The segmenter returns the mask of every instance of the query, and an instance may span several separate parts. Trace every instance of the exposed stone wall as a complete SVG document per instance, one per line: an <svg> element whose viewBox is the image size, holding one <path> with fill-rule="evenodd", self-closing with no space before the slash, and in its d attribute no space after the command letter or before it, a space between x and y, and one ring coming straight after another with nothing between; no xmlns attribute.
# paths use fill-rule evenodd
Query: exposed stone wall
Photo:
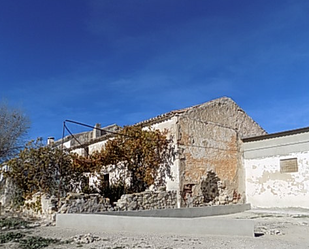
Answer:
<svg viewBox="0 0 309 249"><path fill-rule="evenodd" d="M180 161L180 172L181 178L180 189L182 192L183 206L188 205L188 196L199 200L199 196L203 196L203 188L202 183L210 171L214 172L223 186L225 186L223 197L217 196L217 203L220 198L230 199L227 203L233 202L233 196L238 195L242 201L245 194L243 175L241 148L241 137L260 135L265 134L265 131L248 116L230 98L221 98L190 109L185 113L179 117L178 122L179 129L178 140L178 144L181 156ZM206 199L204 197L204 203L208 203Z"/></svg>
<svg viewBox="0 0 309 249"><path fill-rule="evenodd" d="M41 193L37 193L33 195L31 199L26 200L22 209L23 214L32 217L34 217L46 219L51 221L55 221L55 216L57 208L57 204L58 200L55 196L49 196Z"/></svg>
<svg viewBox="0 0 309 249"><path fill-rule="evenodd" d="M61 202L61 206L58 211L60 213L97 213L109 211L114 211L113 207L111 206L109 198L105 198L98 194L89 194L75 193L71 193Z"/></svg>
<svg viewBox="0 0 309 249"><path fill-rule="evenodd" d="M57 213L95 213L125 211L163 209L172 209L177 208L177 198L176 191L146 191L141 193L129 194L124 195L112 206L109 199L105 198L98 194L92 194L72 193L68 194L66 198L61 199L60 207L58 210L58 199L54 196L48 196L38 193L33 196L31 200L27 200L22 210L24 215L44 219L50 221L55 221ZM186 207L198 207L218 205L236 204L240 202L240 197L234 192L232 196L227 195L224 186L213 172L209 172L208 178L204 179L202 184L204 191L202 195L192 196L188 196L186 200Z"/></svg>
<svg viewBox="0 0 309 249"><path fill-rule="evenodd" d="M177 191L146 191L141 193L129 194L124 195L115 203L116 205L116 209L120 211L144 210L158 209L162 209L175 208L177 207L176 192Z"/></svg>
<svg viewBox="0 0 309 249"><path fill-rule="evenodd" d="M115 211L112 207L108 198L105 198L98 194L69 193L66 198L62 198L60 201L60 207L58 210L58 199L54 196L49 196L40 193L36 193L31 199L25 201L24 205L22 209L23 214L27 216L34 217L55 221L56 213L94 213L110 211Z"/></svg>
<svg viewBox="0 0 309 249"><path fill-rule="evenodd" d="M0 200L1 206L5 207L9 207L12 204L14 197L16 189L16 188L11 179L7 178L6 179L2 179L0 182Z"/></svg>
<svg viewBox="0 0 309 249"><path fill-rule="evenodd" d="M55 196L47 196L40 193L33 195L32 199L26 201L22 211L26 215L50 220L51 221L55 221L56 213L100 213L110 211L120 211L143 210L159 209L176 208L176 191L147 191L140 193L123 195L112 207L109 198L105 198L98 194L92 194L72 193L68 194L66 198L61 199L60 208L57 208L58 200Z"/></svg>
<svg viewBox="0 0 309 249"><path fill-rule="evenodd" d="M236 130L241 138L261 135L265 135L266 131L263 129L235 103L231 98L224 97L211 101L210 101L198 106L190 108L184 116L188 117L190 119L198 120L211 123L217 124L223 127L227 127Z"/></svg>
<svg viewBox="0 0 309 249"><path fill-rule="evenodd" d="M197 186L188 184L184 186L184 196L183 198L185 207L199 207L206 206L223 205L243 203L244 202L243 197L235 191L231 192L226 186L224 182L220 181L220 178L212 171L207 171L207 177L203 177L200 184L200 190L197 195L192 194L192 188Z"/></svg>

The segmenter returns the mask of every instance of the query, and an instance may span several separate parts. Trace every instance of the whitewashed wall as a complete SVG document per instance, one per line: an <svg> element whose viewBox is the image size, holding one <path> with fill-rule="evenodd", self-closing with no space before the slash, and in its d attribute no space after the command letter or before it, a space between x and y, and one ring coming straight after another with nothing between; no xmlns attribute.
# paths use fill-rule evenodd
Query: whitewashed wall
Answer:
<svg viewBox="0 0 309 249"><path fill-rule="evenodd" d="M95 152L96 151L100 151L104 145L105 145L108 140L103 140L105 141L102 141L92 144L88 146L89 148L89 154L91 154Z"/></svg>
<svg viewBox="0 0 309 249"><path fill-rule="evenodd" d="M246 175L246 195L247 201L254 207L276 207L283 208L294 207L309 208L309 132L298 134L281 136L276 138L265 139L260 141L246 142L243 144L244 156L244 164ZM297 158L298 172L282 173L280 170L280 160Z"/></svg>
<svg viewBox="0 0 309 249"><path fill-rule="evenodd" d="M173 139L173 143L175 147L175 150L177 150L177 124L176 126L177 121L177 117L172 117L172 118L159 123L157 123L151 126L151 128L156 130L157 129L161 131L162 132L166 130L167 132L168 130L167 136L168 138L172 138ZM176 158L175 162L174 163L171 168L171 172L173 177L173 179L167 179L167 190L179 190L179 159Z"/></svg>
<svg viewBox="0 0 309 249"><path fill-rule="evenodd" d="M81 156L85 156L85 150L82 148L78 148L73 150L70 152L75 153Z"/></svg>
<svg viewBox="0 0 309 249"><path fill-rule="evenodd" d="M177 142L178 136L178 132L177 117L173 117L169 119L159 123L154 124L150 127L153 129L157 129L161 131L161 132L166 131L168 132L167 137L172 139L175 151L176 152L178 151ZM180 185L180 177L179 173L180 161L177 155L176 154L175 160L171 168L172 179L168 178L166 180L166 190L171 191L177 191L177 206L179 209L181 204Z"/></svg>

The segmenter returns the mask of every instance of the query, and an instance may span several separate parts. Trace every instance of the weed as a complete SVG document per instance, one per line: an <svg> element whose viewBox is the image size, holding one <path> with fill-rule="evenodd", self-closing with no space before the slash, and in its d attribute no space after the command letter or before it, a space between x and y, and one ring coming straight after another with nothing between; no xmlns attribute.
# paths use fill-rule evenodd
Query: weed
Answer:
<svg viewBox="0 0 309 249"><path fill-rule="evenodd" d="M59 241L61 240L47 238L31 236L27 236L24 234L17 232L9 232L4 234L0 234L0 246L6 243L11 242L15 242L19 243L19 247L23 249L40 249L48 246L51 244L57 244L66 243L64 242Z"/></svg>
<svg viewBox="0 0 309 249"><path fill-rule="evenodd" d="M20 229L24 228L28 228L30 223L24 220L17 218L5 218L7 219L2 218L1 220L0 218L0 229L6 227L7 230Z"/></svg>
<svg viewBox="0 0 309 249"><path fill-rule="evenodd" d="M28 237L24 238L26 239L22 239L18 242L20 242L20 247L24 249L40 249L48 246L51 244L59 244L61 243L60 240L56 239L47 238L39 237L35 237L32 236Z"/></svg>
<svg viewBox="0 0 309 249"><path fill-rule="evenodd" d="M0 235L0 245L8 242L13 241L17 242L26 235L20 233L8 232L9 233L1 234Z"/></svg>

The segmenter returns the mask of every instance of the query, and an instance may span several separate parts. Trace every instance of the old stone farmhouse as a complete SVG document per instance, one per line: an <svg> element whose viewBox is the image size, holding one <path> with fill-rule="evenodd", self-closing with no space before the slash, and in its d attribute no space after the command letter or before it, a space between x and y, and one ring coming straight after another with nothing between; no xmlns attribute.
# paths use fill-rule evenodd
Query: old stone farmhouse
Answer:
<svg viewBox="0 0 309 249"><path fill-rule="evenodd" d="M206 203L211 204L249 203L253 206L264 207L309 207L309 143L309 128L269 135L230 98L222 97L202 104L170 112L136 124L145 127L150 127L161 130L168 130L168 134L172 139L177 152L177 156L172 168L173 179L167 179L166 189L177 191L177 207L192 206L200 206ZM100 128L97 124L95 130L65 137L63 143L65 147L72 151L82 155L90 154L102 147L107 140L111 138L113 132L117 132L121 128L116 125ZM56 144L62 142L57 140Z"/></svg>

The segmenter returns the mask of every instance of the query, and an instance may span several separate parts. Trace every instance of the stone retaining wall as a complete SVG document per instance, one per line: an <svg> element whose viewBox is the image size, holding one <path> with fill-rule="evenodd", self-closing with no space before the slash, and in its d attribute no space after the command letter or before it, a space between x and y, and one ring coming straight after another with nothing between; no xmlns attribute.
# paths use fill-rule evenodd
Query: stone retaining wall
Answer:
<svg viewBox="0 0 309 249"><path fill-rule="evenodd" d="M233 196L226 195L222 195L215 197L212 201L208 202L209 203L204 202L204 196L202 195L190 197L187 197L186 202L186 207L196 207L213 206L224 205L239 204L243 204L243 201L242 201L240 196L235 192L234 192Z"/></svg>
<svg viewBox="0 0 309 249"><path fill-rule="evenodd" d="M147 191L139 193L122 195L120 199L112 205L109 198L105 198L98 194L69 193L66 198L60 199L60 208L57 208L58 204L58 199L54 196L48 196L38 193L34 195L31 200L27 200L23 208L23 213L30 216L46 219L53 221L55 221L56 213L64 214L69 213L98 213L118 211L150 210L163 209L173 209L177 208L176 191ZM199 196L189 197L186 199L187 207L197 207L221 205L234 204L238 203L238 196L230 197L223 195L217 196L212 202L206 203L204 201L204 195Z"/></svg>
<svg viewBox="0 0 309 249"><path fill-rule="evenodd" d="M105 198L98 194L69 193L66 198L62 198L60 201L60 208L57 208L58 204L58 199L54 196L49 196L39 193L33 195L32 199L26 201L21 211L26 215L46 219L54 221L56 213L97 213L118 211L146 210L176 208L176 191L146 191L141 193L123 195L118 201L111 205L109 198Z"/></svg>
<svg viewBox="0 0 309 249"><path fill-rule="evenodd" d="M24 205L21 210L23 214L27 216L50 220L51 221L55 221L57 206L58 199L54 196L48 196L44 194L40 193L37 193L32 196L32 198L25 201Z"/></svg>
<svg viewBox="0 0 309 249"><path fill-rule="evenodd" d="M105 198L98 194L87 194L73 193L69 193L65 199L61 201L61 206L58 211L58 213L97 213L109 211L114 211L114 208L111 206L109 198Z"/></svg>
<svg viewBox="0 0 309 249"><path fill-rule="evenodd" d="M125 211L140 210L163 209L176 208L177 206L176 191L146 191L139 193L122 195L121 197L115 204L118 211Z"/></svg>

